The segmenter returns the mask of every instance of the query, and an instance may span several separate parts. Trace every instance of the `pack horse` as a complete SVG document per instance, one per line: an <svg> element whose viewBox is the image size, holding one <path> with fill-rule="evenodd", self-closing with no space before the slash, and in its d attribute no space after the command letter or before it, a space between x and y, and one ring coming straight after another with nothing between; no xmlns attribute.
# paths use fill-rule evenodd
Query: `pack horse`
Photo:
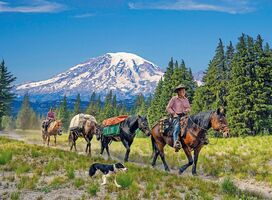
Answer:
<svg viewBox="0 0 272 200"><path fill-rule="evenodd" d="M76 146L76 141L79 137L83 137L87 143L85 151L86 153L91 154L91 141L94 135L96 135L98 141L100 138L100 128L96 120L92 115L84 114L80 113L82 114L75 115L72 119L70 123L69 130L69 143L71 143L70 151L71 150L72 150L74 146L75 151L77 151Z"/></svg>
<svg viewBox="0 0 272 200"><path fill-rule="evenodd" d="M144 132L146 136L150 136L150 131L148 123L147 118L143 116L138 115L136 116L121 116L107 119L103 121L103 133L101 139L101 153L99 154L103 154L105 148L110 159L109 147L109 143L112 141L121 141L124 146L125 146L126 150L126 152L124 160L126 163L128 160L130 151L130 147L133 142L134 138L136 134L136 130L139 129L143 132Z"/></svg>

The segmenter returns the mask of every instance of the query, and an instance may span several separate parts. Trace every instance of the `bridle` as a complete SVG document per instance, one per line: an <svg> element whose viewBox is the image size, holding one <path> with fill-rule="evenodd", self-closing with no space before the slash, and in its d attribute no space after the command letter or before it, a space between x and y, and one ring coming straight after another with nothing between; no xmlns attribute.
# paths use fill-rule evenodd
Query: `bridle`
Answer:
<svg viewBox="0 0 272 200"><path fill-rule="evenodd" d="M139 123L139 121L138 120L139 128L143 132L147 135L146 132L148 131L149 132L151 131L149 129L148 126L142 126L142 125L140 125L140 124L142 124L142 123ZM138 119L139 120L139 119Z"/></svg>

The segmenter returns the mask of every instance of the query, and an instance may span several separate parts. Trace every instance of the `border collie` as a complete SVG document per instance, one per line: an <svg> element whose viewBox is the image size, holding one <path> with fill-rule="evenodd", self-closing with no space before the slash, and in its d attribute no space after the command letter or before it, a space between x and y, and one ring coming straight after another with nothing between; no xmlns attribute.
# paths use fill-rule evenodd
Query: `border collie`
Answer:
<svg viewBox="0 0 272 200"><path fill-rule="evenodd" d="M120 171L127 171L127 168L121 163L111 164L107 164L95 163L91 165L89 171L89 175L90 177L94 176L97 170L101 171L103 174L102 179L103 183L102 181L101 185L105 185L107 181L106 178L113 174L115 174ZM116 175L114 181L114 182L117 187L121 187L116 181Z"/></svg>

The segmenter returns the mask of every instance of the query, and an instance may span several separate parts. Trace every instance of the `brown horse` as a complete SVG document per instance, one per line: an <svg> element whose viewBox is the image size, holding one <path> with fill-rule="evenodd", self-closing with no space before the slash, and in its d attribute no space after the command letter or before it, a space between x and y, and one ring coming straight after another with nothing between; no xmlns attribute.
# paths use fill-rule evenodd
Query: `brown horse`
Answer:
<svg viewBox="0 0 272 200"><path fill-rule="evenodd" d="M62 124L61 120L54 120L56 121L52 121L49 125L46 132L43 127L42 132L43 143L45 144L45 143L47 139L47 146L49 146L50 140L50 136L52 136L53 135L55 140L54 141L56 147L56 139L57 135L61 135L62 131Z"/></svg>
<svg viewBox="0 0 272 200"><path fill-rule="evenodd" d="M69 138L69 143L73 143L71 144L70 151L73 149L74 146L75 151L77 151L76 146L76 140L79 138L77 137L82 137L86 140L87 144L86 147L85 152L91 154L91 141L93 137L95 134L98 141L100 138L101 133L101 129L99 127L94 121L88 119L83 123L83 127L81 128L77 127L77 128L70 129Z"/></svg>
<svg viewBox="0 0 272 200"><path fill-rule="evenodd" d="M188 159L188 163L180 167L179 172L181 175L189 166L193 165L192 172L193 175L196 175L196 169L199 152L204 145L204 141L205 135L210 128L216 131L222 132L224 137L229 137L229 130L223 109L217 109L217 111L213 111L203 112L196 114L197 115L188 116L187 126L182 128L179 134L179 139L182 145L182 147ZM168 166L165 160L164 149L165 145L167 144L173 148L173 139L171 136L163 135L160 130L159 124L156 124L151 131L151 138L153 150L153 157L152 166L155 166L158 155L160 155L164 165L165 171L170 171ZM192 158L191 151L194 151L194 159ZM181 139L182 132L185 135Z"/></svg>

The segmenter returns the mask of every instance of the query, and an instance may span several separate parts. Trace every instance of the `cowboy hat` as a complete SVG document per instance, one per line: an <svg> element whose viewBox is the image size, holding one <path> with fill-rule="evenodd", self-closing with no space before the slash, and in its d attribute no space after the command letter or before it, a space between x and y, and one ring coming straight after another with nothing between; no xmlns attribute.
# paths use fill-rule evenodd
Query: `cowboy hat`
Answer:
<svg viewBox="0 0 272 200"><path fill-rule="evenodd" d="M174 92L176 92L180 89L186 89L186 86L182 84L178 85L174 90Z"/></svg>

